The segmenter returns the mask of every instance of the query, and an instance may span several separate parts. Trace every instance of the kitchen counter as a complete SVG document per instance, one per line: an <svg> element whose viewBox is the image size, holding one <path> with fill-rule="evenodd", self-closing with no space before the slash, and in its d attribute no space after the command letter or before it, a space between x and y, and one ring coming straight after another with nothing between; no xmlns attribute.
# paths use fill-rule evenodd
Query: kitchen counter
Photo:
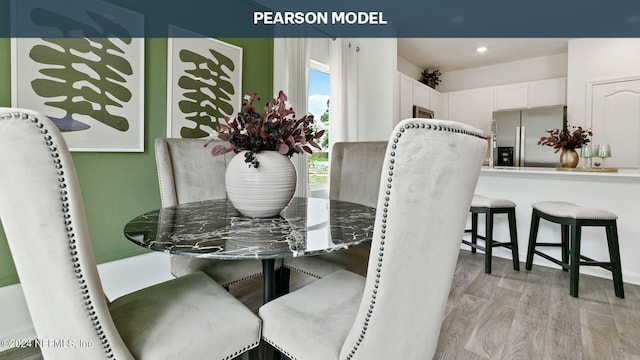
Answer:
<svg viewBox="0 0 640 360"><path fill-rule="evenodd" d="M601 208L615 213L618 217L618 226L623 277L624 282L640 284L640 262L636 259L640 252L640 170L621 169L617 172L584 172L557 170L553 168L542 168L484 167L481 172L476 189L477 194L492 197L509 199L516 203L516 215L520 261L526 260L532 204L541 201L565 201L587 207ZM597 259L608 260L608 249L604 231L600 228L584 228L582 232L582 254ZM539 238L550 242L560 238L560 227L543 220L540 225ZM497 216L494 228L494 236L499 242L508 238L508 229L506 216ZM581 273L607 278L611 278L611 273L603 269L592 267L581 267ZM535 255L533 272L540 265L558 268L558 266ZM510 250L496 248L493 255L510 259ZM550 249L546 252L554 256L559 256L559 249ZM484 223L481 217L480 223Z"/></svg>
<svg viewBox="0 0 640 360"><path fill-rule="evenodd" d="M566 176L574 178L579 177L610 178L620 179L625 178L637 179L640 180L640 169L620 169L616 172L604 171L578 171L581 169L571 170L559 170L555 168L529 167L495 167L491 168L487 166L482 168L482 173L490 174L511 175L517 175L522 174L544 176Z"/></svg>

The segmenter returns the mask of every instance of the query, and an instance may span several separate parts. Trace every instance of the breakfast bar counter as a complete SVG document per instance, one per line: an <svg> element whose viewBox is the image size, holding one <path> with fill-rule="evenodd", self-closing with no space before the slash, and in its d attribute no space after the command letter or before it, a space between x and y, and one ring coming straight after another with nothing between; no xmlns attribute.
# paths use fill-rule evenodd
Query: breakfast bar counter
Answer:
<svg viewBox="0 0 640 360"><path fill-rule="evenodd" d="M618 227L622 268L624 282L636 284L640 284L640 262L637 258L640 254L640 170L621 169L617 172L569 171L552 168L539 168L487 167L482 169L476 189L476 194L497 198L508 199L516 203L516 218L520 261L525 262L527 249L532 209L531 205L540 201L567 201L581 206L605 209L618 215ZM608 249L602 228L584 228L582 234L582 254L597 259L608 260ZM560 241L560 230L557 225L541 221L538 238L550 242ZM498 241L508 236L507 218L497 217L494 226L494 236ZM583 267L580 271L585 274L608 278L612 278L610 272L603 269L591 267ZM496 248L493 255L510 259L511 255L509 250ZM534 264L558 268L558 266L538 257L534 257ZM549 249L548 253L556 257L560 257L560 249Z"/></svg>

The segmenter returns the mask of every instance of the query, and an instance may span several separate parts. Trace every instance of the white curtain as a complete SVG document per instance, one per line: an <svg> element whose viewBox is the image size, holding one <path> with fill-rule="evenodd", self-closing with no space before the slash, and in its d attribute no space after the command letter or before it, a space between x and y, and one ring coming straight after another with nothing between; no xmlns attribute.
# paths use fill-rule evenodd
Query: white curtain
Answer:
<svg viewBox="0 0 640 360"><path fill-rule="evenodd" d="M309 41L305 38L274 38L274 93L276 96L279 90L283 90L287 95L289 101L296 113L296 117L301 117L307 114L309 71L310 62ZM298 178L296 191L294 196L308 196L309 192L307 154L293 155L292 160L296 168Z"/></svg>
<svg viewBox="0 0 640 360"><path fill-rule="evenodd" d="M331 73L330 92L330 149L335 142L344 141L358 141L358 79L357 56L358 48L354 41L349 39L336 39L330 42L330 69Z"/></svg>

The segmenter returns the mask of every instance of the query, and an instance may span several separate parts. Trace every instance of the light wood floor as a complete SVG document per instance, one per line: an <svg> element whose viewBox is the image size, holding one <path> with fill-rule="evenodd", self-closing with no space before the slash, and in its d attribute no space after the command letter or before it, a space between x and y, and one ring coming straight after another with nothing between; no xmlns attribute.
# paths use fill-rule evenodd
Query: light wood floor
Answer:
<svg viewBox="0 0 640 360"><path fill-rule="evenodd" d="M579 298L572 298L568 292L568 272L534 265L532 271L514 271L509 260L493 258L493 272L490 276L484 273L484 255L461 251L437 350L434 359L470 360L501 359L507 360L548 359L640 360L640 286L625 284L625 299L617 299L614 294L612 281L581 274ZM256 278L231 287L231 292L255 312L261 304L261 278ZM13 351L0 353L0 360L36 360L41 358L38 354ZM314 280L299 273L291 272L291 291Z"/></svg>

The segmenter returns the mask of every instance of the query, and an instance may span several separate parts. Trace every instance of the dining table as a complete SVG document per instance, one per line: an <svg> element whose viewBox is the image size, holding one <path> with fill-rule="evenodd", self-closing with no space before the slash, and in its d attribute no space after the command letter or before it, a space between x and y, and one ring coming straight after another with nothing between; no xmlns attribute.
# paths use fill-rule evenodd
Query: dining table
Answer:
<svg viewBox="0 0 640 360"><path fill-rule="evenodd" d="M124 234L127 239L138 245L152 250L175 255L229 261L249 259L258 259L262 261L263 273L263 303L267 303L276 296L275 264L277 260L289 257L313 256L339 251L370 242L374 230L375 209L364 205L345 201L308 197L294 197L278 216L266 218L250 218L239 213L227 198L185 203L158 209L137 216L124 225Z"/></svg>

